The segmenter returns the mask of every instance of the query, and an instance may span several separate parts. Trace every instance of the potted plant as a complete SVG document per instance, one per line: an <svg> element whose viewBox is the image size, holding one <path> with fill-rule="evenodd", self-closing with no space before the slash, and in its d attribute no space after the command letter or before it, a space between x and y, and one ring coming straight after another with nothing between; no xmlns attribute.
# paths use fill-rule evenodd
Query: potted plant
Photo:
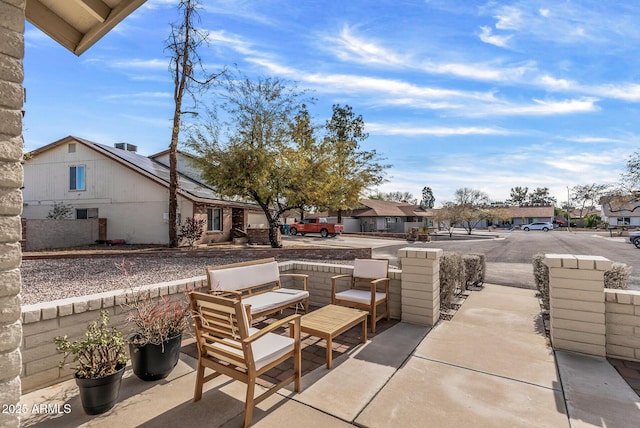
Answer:
<svg viewBox="0 0 640 428"><path fill-rule="evenodd" d="M127 360L123 335L114 327L108 327L109 316L107 311L101 311L99 319L93 322L87 327L84 338L76 341L70 341L67 336L54 338L57 350L65 355L59 366L64 366L69 355L73 355L73 362L78 363L75 367L75 379L80 391L80 395L83 408L87 414L92 415L103 413L111 409L116 403L119 393L122 377Z"/></svg>
<svg viewBox="0 0 640 428"><path fill-rule="evenodd" d="M144 381L152 381L166 378L177 364L181 350L182 334L189 325L190 309L186 302L181 302L162 296L156 299L151 298L148 294L138 293L133 293L132 302L126 304L129 310L127 317L129 321L134 327L134 333L129 339L129 348L134 374Z"/></svg>

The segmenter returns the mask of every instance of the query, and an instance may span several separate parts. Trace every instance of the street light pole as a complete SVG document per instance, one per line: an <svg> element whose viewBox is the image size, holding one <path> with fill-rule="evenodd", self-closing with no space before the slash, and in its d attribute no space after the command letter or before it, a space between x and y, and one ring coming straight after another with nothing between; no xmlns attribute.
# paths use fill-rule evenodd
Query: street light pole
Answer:
<svg viewBox="0 0 640 428"><path fill-rule="evenodd" d="M569 233L570 231L570 197L569 188L567 185L567 229Z"/></svg>

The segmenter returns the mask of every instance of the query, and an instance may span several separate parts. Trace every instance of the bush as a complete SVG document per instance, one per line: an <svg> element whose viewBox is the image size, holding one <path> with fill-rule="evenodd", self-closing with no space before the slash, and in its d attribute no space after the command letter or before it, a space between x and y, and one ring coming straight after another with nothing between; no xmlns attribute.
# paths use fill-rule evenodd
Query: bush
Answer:
<svg viewBox="0 0 640 428"><path fill-rule="evenodd" d="M483 284L485 279L486 267L485 254L470 254L468 255L463 255L464 268L465 272L465 287L474 286L478 286Z"/></svg>
<svg viewBox="0 0 640 428"><path fill-rule="evenodd" d="M538 293L538 297L541 297L543 308L548 310L550 308L549 297L549 269L544 263L545 254L539 253L533 256L533 273L534 279Z"/></svg>
<svg viewBox="0 0 640 428"><path fill-rule="evenodd" d="M444 252L440 260L440 300L442 309L447 309L451 307L453 298L456 293L456 289L465 289L465 267L461 253L455 252Z"/></svg>
<svg viewBox="0 0 640 428"><path fill-rule="evenodd" d="M604 287L611 289L628 289L630 280L630 268L628 268L626 264L620 263L613 263L610 270L605 271L604 276Z"/></svg>
<svg viewBox="0 0 640 428"><path fill-rule="evenodd" d="M55 202L53 207L48 213L46 218L49 219L59 220L63 219L67 219L71 218L72 213L73 209L71 205L66 204L61 201L59 202Z"/></svg>
<svg viewBox="0 0 640 428"><path fill-rule="evenodd" d="M191 217L187 217L184 223L180 226L179 233L179 237L181 241L185 241L190 248L194 243L200 239L204 231L204 226L206 221L203 219L199 220Z"/></svg>

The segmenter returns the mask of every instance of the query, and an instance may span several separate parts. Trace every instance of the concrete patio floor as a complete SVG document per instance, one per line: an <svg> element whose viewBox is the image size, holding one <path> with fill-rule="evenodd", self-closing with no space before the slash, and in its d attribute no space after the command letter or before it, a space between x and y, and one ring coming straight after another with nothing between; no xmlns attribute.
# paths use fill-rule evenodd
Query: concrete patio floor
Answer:
<svg viewBox="0 0 640 428"><path fill-rule="evenodd" d="M356 340L334 359L334 369L328 370L320 362L303 376L302 393L294 394L289 386L257 406L252 419L255 427L330 427L353 426L378 427L633 427L640 426L640 399L606 359L552 350L544 333L535 291L488 284L482 291L471 294L451 321L442 321L433 329L400 322L375 335L365 345L358 345ZM154 427L181 426L236 427L242 425L245 385L222 376L206 384L202 400L193 403L196 360L183 352L180 363L166 380L155 382L141 382L127 369L118 402L112 410L102 415L88 416L82 411L75 382L68 381L24 395L21 402L28 409L42 405L69 404L72 412L53 414L28 412L21 422L24 427L75 427L79 426Z"/></svg>

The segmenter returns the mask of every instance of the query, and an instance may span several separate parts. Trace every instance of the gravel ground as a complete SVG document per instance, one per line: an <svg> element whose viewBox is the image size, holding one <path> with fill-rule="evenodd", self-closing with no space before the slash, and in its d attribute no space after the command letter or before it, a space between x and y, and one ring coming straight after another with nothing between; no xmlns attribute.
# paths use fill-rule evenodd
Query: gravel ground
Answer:
<svg viewBox="0 0 640 428"><path fill-rule="evenodd" d="M122 265L124 259L115 257L73 258L23 260L21 268L22 282L21 296L23 305L32 304L66 298L99 293L107 291L205 275L205 266L226 264L245 260L239 255L235 257L210 259L206 257L182 258L158 256L127 256L124 262L127 266L127 275L116 265Z"/></svg>
<svg viewBox="0 0 640 428"><path fill-rule="evenodd" d="M210 258L206 257L193 257L141 256L129 255L124 259L116 257L62 258L23 260L21 268L22 282L22 304L26 305L91 294L181 279L185 279L205 275L205 267L232 263L249 260L239 252L235 256ZM331 263L350 264L350 261L341 260L331 261L326 260L323 262ZM123 261L128 271L126 275L121 269Z"/></svg>

